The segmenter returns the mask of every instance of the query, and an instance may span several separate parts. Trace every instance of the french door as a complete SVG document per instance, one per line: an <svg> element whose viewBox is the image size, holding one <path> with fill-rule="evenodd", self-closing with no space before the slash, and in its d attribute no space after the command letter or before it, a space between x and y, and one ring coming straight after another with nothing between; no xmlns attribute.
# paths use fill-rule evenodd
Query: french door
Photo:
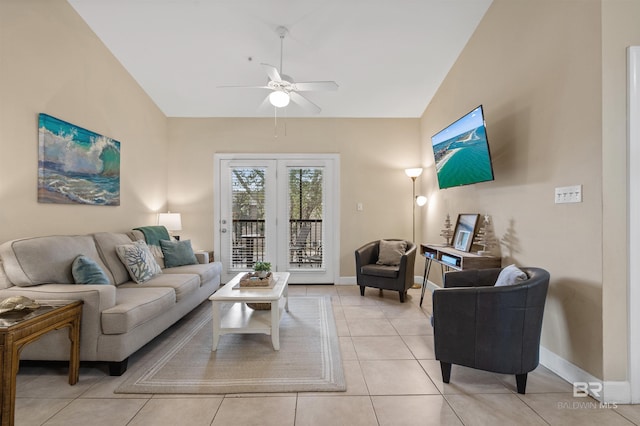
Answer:
<svg viewBox="0 0 640 426"><path fill-rule="evenodd" d="M227 281L239 272L252 270L254 263L260 261L270 262L274 271L286 271L291 273L290 283L333 283L337 262L336 213L337 155L275 155L217 154L215 158L216 164L216 218L216 250L223 265L223 281Z"/></svg>

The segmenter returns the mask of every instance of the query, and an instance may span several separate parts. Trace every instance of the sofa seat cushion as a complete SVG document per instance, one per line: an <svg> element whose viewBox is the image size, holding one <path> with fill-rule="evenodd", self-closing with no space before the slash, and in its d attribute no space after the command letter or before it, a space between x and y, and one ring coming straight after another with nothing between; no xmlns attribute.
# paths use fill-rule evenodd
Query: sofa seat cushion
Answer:
<svg viewBox="0 0 640 426"><path fill-rule="evenodd" d="M101 315L102 331L105 334L121 334L129 332L138 326L164 314L167 311L173 308L176 302L175 293L173 289L167 287L145 288L123 288L122 286L117 288L116 293L116 305L111 308L104 310Z"/></svg>
<svg viewBox="0 0 640 426"><path fill-rule="evenodd" d="M219 262L213 262L211 263L190 265L186 265L170 268L163 269L163 275L184 274L197 274L200 278L200 286L212 280L221 275L222 269L222 264Z"/></svg>
<svg viewBox="0 0 640 426"><path fill-rule="evenodd" d="M399 267L397 266L382 265L374 264L369 264L361 267L361 274L366 275L381 277L386 278L397 278L399 274Z"/></svg>
<svg viewBox="0 0 640 426"><path fill-rule="evenodd" d="M138 284L132 281L121 285L117 288L136 288L140 289L153 288L170 288L175 292L176 300L179 301L184 297L190 293L197 291L200 285L200 280L198 275L194 274L161 274L154 277L150 280L143 283Z"/></svg>

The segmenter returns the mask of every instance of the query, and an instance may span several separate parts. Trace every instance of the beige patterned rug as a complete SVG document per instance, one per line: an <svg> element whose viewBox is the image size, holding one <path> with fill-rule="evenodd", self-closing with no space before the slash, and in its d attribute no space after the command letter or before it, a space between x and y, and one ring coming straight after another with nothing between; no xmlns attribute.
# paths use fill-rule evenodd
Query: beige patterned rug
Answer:
<svg viewBox="0 0 640 426"><path fill-rule="evenodd" d="M339 345L330 297L293 296L289 300L289 312L284 312L280 325L280 351L273 350L271 336L262 334L234 334L221 336L216 353L211 351L212 337L211 308L208 302L199 307L191 314L158 338L150 352L137 359L126 373L127 379L116 389L115 393L158 393L211 394L272 392L342 391L346 390Z"/></svg>

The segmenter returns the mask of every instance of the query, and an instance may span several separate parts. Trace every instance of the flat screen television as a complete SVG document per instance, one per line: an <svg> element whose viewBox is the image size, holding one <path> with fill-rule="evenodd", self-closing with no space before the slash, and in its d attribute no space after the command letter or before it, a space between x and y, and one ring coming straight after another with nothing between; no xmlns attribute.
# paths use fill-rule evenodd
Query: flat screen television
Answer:
<svg viewBox="0 0 640 426"><path fill-rule="evenodd" d="M432 146L435 159L435 165L439 188L441 189L495 180L494 176L482 105L481 105L432 136Z"/></svg>

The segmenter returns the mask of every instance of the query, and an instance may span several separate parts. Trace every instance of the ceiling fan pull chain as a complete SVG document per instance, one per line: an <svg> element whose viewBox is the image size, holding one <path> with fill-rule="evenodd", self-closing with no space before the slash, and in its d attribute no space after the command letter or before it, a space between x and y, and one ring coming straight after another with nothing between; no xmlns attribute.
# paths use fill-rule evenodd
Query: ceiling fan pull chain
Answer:
<svg viewBox="0 0 640 426"><path fill-rule="evenodd" d="M274 107L274 138L277 138L277 109L278 108Z"/></svg>

